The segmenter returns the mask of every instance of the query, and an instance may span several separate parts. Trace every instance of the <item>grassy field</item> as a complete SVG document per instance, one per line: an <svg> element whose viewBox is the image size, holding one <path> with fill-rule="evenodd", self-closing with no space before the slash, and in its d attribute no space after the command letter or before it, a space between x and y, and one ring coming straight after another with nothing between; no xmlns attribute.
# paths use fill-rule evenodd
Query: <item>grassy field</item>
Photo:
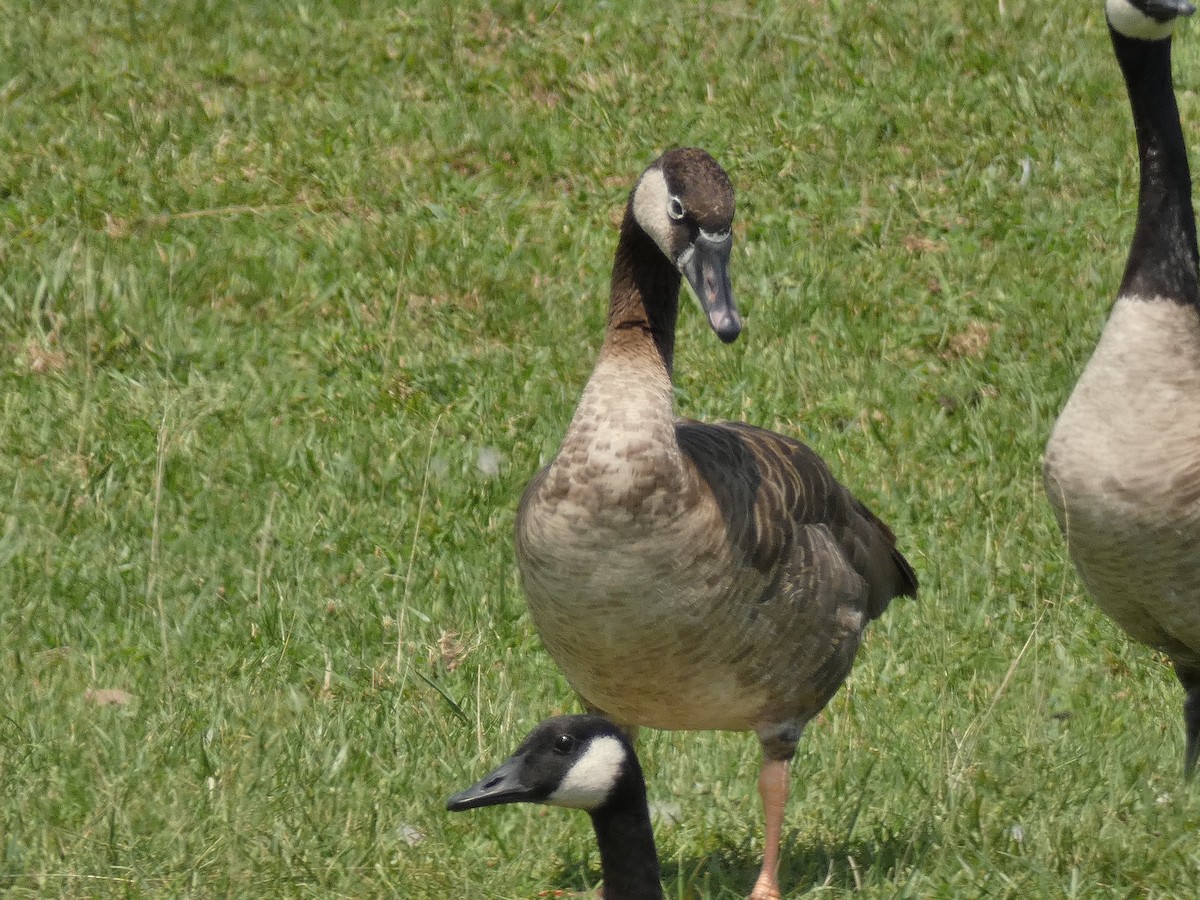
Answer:
<svg viewBox="0 0 1200 900"><path fill-rule="evenodd" d="M696 418L740 418L804 438L893 526L923 582L920 600L899 602L872 628L850 681L806 736L794 765L782 880L795 894L934 897L1189 896L1200 872L1200 800L1182 784L1182 696L1163 658L1125 641L1081 592L1040 490L1040 454L1052 422L1101 329L1132 228L1137 176L1128 111L1098 1L705 3L565 2L43 2L0 0L0 872L3 896L527 898L594 884L599 869L586 816L526 807L448 816L443 800L504 756L535 721L574 702L531 629L515 573L510 530L521 487L556 448L599 344L617 213L636 174L666 147L703 145L723 163L740 193L732 280L749 327L733 347L722 347L690 305L682 311L677 359L679 409ZM761 854L756 741L744 735L646 733L642 744L669 897L737 898L749 888ZM1185 27L1175 54L1184 120L1200 120L1200 45Z"/></svg>

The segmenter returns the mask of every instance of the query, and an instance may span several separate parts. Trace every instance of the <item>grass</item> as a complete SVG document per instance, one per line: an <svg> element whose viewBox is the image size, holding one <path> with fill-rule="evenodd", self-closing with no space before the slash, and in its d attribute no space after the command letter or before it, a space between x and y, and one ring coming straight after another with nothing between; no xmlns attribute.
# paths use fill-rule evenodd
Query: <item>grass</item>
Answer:
<svg viewBox="0 0 1200 900"><path fill-rule="evenodd" d="M574 702L531 630L514 570L510 526L522 485L556 449L599 342L616 213L641 167L669 145L704 145L728 168L740 198L732 279L750 327L727 349L685 308L677 361L680 409L699 418L741 418L804 437L893 526L923 579L921 600L897 603L871 630L853 677L807 734L794 766L782 881L796 894L971 897L1188 895L1195 886L1200 800L1181 783L1181 695L1163 658L1129 643L1093 608L1068 564L1040 488L1040 448L1105 318L1132 227L1137 178L1129 118L1098 4L934 3L438 3L98 2L81 5L0 0L0 762L0 880L7 896L516 898L593 884L599 867L586 817L528 807L449 817L442 801L502 758L535 721ZM750 886L761 852L754 740L740 735L647 734L642 745L654 802L679 808L657 826L669 897L737 898ZM1198 116L1195 30L1184 28L1176 53L1183 118Z"/></svg>

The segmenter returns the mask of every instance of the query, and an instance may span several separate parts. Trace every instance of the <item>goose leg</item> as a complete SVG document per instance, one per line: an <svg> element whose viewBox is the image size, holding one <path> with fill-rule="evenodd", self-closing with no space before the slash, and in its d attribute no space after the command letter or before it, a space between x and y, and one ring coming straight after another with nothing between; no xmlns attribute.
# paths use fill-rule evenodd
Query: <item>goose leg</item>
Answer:
<svg viewBox="0 0 1200 900"><path fill-rule="evenodd" d="M1184 708L1185 731L1186 737L1184 767L1185 777L1189 778L1193 775L1197 761L1200 756L1200 669L1192 669L1176 664L1176 674L1186 693Z"/></svg>
<svg viewBox="0 0 1200 900"><path fill-rule="evenodd" d="M759 780L759 791L764 810L764 854L762 867L748 900L779 900L782 896L778 880L782 831L785 809L789 791L789 768L803 728L802 724L789 722L758 733L763 751L763 760Z"/></svg>
<svg viewBox="0 0 1200 900"><path fill-rule="evenodd" d="M764 809L764 830L765 844L762 868L750 896L750 900L781 900L781 893L778 881L782 827L789 786L789 760L764 760L759 777L759 790Z"/></svg>

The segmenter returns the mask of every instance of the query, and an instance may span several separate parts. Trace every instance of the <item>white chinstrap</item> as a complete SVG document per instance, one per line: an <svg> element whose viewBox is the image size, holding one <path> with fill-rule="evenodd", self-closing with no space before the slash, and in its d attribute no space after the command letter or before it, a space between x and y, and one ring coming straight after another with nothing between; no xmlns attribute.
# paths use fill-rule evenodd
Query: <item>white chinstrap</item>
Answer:
<svg viewBox="0 0 1200 900"><path fill-rule="evenodd" d="M584 754L568 771L557 789L547 797L546 803L553 805L586 810L596 810L605 803L621 775L626 757L626 751L618 739L610 735L593 738Z"/></svg>
<svg viewBox="0 0 1200 900"><path fill-rule="evenodd" d="M1160 22L1138 9L1128 0L1106 0L1106 14L1109 22L1117 32L1128 37L1141 40L1160 40L1171 36L1174 30L1176 20L1173 18L1165 22Z"/></svg>

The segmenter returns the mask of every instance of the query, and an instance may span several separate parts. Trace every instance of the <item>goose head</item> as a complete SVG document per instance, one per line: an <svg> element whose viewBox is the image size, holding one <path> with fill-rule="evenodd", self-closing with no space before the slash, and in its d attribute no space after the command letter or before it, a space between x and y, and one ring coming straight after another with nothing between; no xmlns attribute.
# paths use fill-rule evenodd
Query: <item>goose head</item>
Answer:
<svg viewBox="0 0 1200 900"><path fill-rule="evenodd" d="M1106 0L1106 15L1109 23L1114 30L1125 37L1141 40L1161 40L1171 36L1177 19L1194 13L1196 8L1189 0Z"/></svg>
<svg viewBox="0 0 1200 900"><path fill-rule="evenodd" d="M528 802L600 812L620 796L631 792L644 804L644 784L635 753L623 733L608 720L598 716L558 716L543 722L530 733L510 758L476 784L450 797L446 804L450 812L503 804Z"/></svg>
<svg viewBox="0 0 1200 900"><path fill-rule="evenodd" d="M726 174L707 152L695 148L681 148L666 153L647 168L633 190L630 205L634 220L689 283L711 327L724 343L736 340L742 328L742 321L733 298L728 269L732 240L734 197L732 186Z"/></svg>

